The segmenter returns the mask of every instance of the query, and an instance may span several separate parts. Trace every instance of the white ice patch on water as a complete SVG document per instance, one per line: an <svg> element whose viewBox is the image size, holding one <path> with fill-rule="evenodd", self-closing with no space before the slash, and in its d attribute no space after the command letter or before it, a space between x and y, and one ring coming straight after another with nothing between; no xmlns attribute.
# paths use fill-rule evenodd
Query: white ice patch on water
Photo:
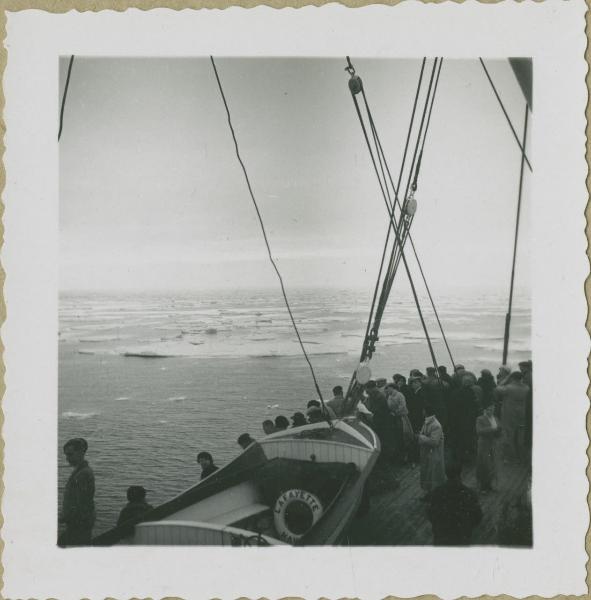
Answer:
<svg viewBox="0 0 591 600"><path fill-rule="evenodd" d="M82 420L98 416L99 413L95 412L85 412L67 411L62 413L61 417L68 419L78 419Z"/></svg>
<svg viewBox="0 0 591 600"><path fill-rule="evenodd" d="M118 336L101 335L89 337L79 338L79 342L84 343L95 343L104 342L117 341L130 337L128 336Z"/></svg>

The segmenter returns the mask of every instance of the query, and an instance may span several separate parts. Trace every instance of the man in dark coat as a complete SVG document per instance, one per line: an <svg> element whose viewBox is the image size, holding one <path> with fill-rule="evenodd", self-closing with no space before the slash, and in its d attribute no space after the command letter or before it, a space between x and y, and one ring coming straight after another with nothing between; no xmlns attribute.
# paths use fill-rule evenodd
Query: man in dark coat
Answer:
<svg viewBox="0 0 591 600"><path fill-rule="evenodd" d="M65 530L59 535L58 544L63 547L72 546L89 545L91 541L92 529L95 519L94 495L95 491L95 481L93 472L85 458L88 444L84 438L74 438L64 444L63 449L67 462L72 466L73 470L65 486L61 513L58 521L65 526Z"/></svg>
<svg viewBox="0 0 591 600"><path fill-rule="evenodd" d="M427 376L423 382L423 386L427 389L429 401L434 409L436 418L446 432L447 428L447 410L449 385L438 377L438 371L433 367L427 367L426 371Z"/></svg>
<svg viewBox="0 0 591 600"><path fill-rule="evenodd" d="M442 382L447 383L450 387L452 383L452 379L447 370L446 366L440 365L438 367L439 377Z"/></svg>
<svg viewBox="0 0 591 600"><path fill-rule="evenodd" d="M432 525L434 545L453 546L470 545L471 541L472 530L482 520L482 512L476 492L463 485L461 478L461 466L456 463L452 463L446 468L447 482L430 492L427 498L428 502L427 515Z"/></svg>
<svg viewBox="0 0 591 600"><path fill-rule="evenodd" d="M462 381L462 386L452 392L448 409L449 439L451 451L455 461L462 466L470 460L475 453L476 431L475 426L478 413L478 403L472 385L472 377L466 374Z"/></svg>
<svg viewBox="0 0 591 600"><path fill-rule="evenodd" d="M460 364L456 364L454 368L454 373L451 377L451 385L452 389L459 389L462 385L462 380L463 376L466 372L464 365Z"/></svg>
<svg viewBox="0 0 591 600"><path fill-rule="evenodd" d="M409 380L411 392L407 398L407 406L409 414L409 418L413 427L415 434L419 434L424 422L424 409L429 401L429 395L428 391L423 384L422 379L418 377L414 377Z"/></svg>
<svg viewBox="0 0 591 600"><path fill-rule="evenodd" d="M487 407L494 402L494 391L496 387L496 383L494 378L490 370L486 369L481 369L481 377L477 380L477 384L482 391L482 407L483 409Z"/></svg>
<svg viewBox="0 0 591 600"><path fill-rule="evenodd" d="M406 397L408 414L415 436L419 434L423 426L425 418L424 410L429 401L429 393L423 385L421 377L410 377L409 382L408 394ZM409 457L412 463L419 464L419 447L416 439L409 449Z"/></svg>

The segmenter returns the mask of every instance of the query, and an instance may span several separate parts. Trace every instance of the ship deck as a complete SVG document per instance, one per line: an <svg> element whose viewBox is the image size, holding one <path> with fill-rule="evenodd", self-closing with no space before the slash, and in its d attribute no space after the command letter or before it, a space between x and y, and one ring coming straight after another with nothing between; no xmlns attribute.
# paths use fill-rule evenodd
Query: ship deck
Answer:
<svg viewBox="0 0 591 600"><path fill-rule="evenodd" d="M380 462L370 477L370 510L363 516L358 516L353 522L349 532L348 541L349 545L432 545L432 526L426 516L426 504L420 500L424 493L421 489L419 479L420 467L391 467ZM482 522L473 530L472 545L499 545L498 525L501 521L501 512L506 505L518 500L526 491L529 479L528 470L524 465L504 465L499 471L499 479L496 491L486 494L478 494L483 514ZM463 478L464 484L476 490L475 467L466 468Z"/></svg>

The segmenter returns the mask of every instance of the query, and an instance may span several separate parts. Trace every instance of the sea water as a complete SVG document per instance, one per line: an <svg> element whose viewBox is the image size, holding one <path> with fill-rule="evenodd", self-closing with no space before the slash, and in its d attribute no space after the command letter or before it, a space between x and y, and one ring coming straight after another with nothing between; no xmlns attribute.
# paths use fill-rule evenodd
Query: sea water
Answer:
<svg viewBox="0 0 591 600"><path fill-rule="evenodd" d="M87 458L95 473L97 518L95 534L114 526L129 485L142 485L148 489L147 500L155 506L197 483L201 472L195 457L201 449L211 452L217 465L222 466L241 452L236 440L245 431L255 438L262 436L261 422L281 414L289 417L296 411L304 412L308 401L318 396L281 295L273 290L135 294L62 294L59 317L58 490L60 497L71 469L65 462L60 446L71 437L85 437L89 443ZM358 362L372 296L365 292L312 289L289 291L292 311L324 396L328 400L334 385L346 387ZM502 295L464 293L438 298L437 309L454 359L477 374L485 367L495 373L501 361L507 297ZM414 302L391 300L385 312L371 366L374 377L391 377L397 371L407 376L411 368L424 369L432 363ZM509 360L514 365L530 357L530 310L526 297L514 300ZM422 302L438 363L451 367L451 361L432 311Z"/></svg>

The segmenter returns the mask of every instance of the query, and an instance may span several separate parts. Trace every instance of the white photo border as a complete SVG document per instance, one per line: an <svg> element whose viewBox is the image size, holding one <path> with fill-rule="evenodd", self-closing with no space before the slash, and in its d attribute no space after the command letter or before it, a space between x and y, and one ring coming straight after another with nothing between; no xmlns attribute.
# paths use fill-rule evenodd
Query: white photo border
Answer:
<svg viewBox="0 0 591 600"><path fill-rule="evenodd" d="M4 597L58 598L62 600L113 597L249 598L297 596L307 599L353 597L368 599L435 594L442 598L506 594L513 596L587 594L585 536L589 522L586 427L589 341L584 283L589 273L585 224L587 162L585 156L586 61L585 5L584 1L425 4L411 1L392 6L375 5L352 9L337 4L280 10L264 7L217 10L135 10L55 14L37 10L8 12L4 82L6 135L4 207L5 242L2 253L5 281L6 320L2 328L5 370L3 530ZM428 547L234 549L186 547L132 547L61 549L56 546L58 243L58 57L72 54L99 56L305 56L493 58L525 56L534 58L534 130L530 154L534 167L530 197L535 205L532 220L532 352L535 368L533 504L534 549L478 548L449 549Z"/></svg>

